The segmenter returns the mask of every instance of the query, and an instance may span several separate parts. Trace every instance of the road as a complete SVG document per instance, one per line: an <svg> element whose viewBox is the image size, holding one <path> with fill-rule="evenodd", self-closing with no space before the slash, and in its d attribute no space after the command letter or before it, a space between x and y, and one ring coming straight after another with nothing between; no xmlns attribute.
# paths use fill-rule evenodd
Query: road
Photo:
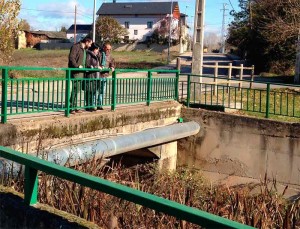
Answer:
<svg viewBox="0 0 300 229"><path fill-rule="evenodd" d="M218 54L212 53L205 53L203 59L203 65L214 65L218 61L219 67L222 65L228 66L231 61L233 66L240 66L240 64L244 64L246 66L245 62L238 57L233 55ZM180 54L181 70L181 74L187 74L191 73L192 56L192 52L187 52L181 55ZM253 86L257 88L266 88L266 82L276 83L280 83L284 84L283 80L269 77L261 77L255 74L254 81L257 81ZM205 67L203 70L203 75L212 76L214 75L214 69ZM220 78L228 76L228 69L219 68L218 75ZM251 80L250 73L251 75L251 70L244 70L244 75L243 80ZM239 70L232 70L232 79L238 79L239 75ZM176 67L176 60L173 60L169 66ZM213 79L207 79L203 78L203 82L211 82ZM272 85L271 88L281 88L284 86ZM243 83L245 87L248 83ZM263 83L257 83L261 81Z"/></svg>

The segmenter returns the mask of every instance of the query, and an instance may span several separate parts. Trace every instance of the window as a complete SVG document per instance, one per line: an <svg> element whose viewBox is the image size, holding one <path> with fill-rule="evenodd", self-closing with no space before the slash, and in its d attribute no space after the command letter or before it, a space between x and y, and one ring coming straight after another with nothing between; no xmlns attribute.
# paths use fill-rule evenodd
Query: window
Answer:
<svg viewBox="0 0 300 229"><path fill-rule="evenodd" d="M153 22L152 21L148 21L147 23L147 27L148 29L152 29L153 25Z"/></svg>
<svg viewBox="0 0 300 229"><path fill-rule="evenodd" d="M134 35L138 35L138 30L134 30Z"/></svg>
<svg viewBox="0 0 300 229"><path fill-rule="evenodd" d="M129 21L125 21L125 28L128 29L129 29Z"/></svg>
<svg viewBox="0 0 300 229"><path fill-rule="evenodd" d="M125 43L129 43L129 36L124 36L124 41Z"/></svg>

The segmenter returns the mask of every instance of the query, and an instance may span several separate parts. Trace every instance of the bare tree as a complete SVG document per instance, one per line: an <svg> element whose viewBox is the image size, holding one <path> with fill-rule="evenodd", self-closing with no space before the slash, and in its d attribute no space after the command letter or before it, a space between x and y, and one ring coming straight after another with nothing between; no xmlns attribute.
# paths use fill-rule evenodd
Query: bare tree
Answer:
<svg viewBox="0 0 300 229"><path fill-rule="evenodd" d="M211 32L209 32L204 34L204 46L207 47L208 51L210 52L215 49L219 49L220 47L220 37L216 34L218 33Z"/></svg>
<svg viewBox="0 0 300 229"><path fill-rule="evenodd" d="M27 20L25 20L21 19L19 26L20 31L21 30L30 31L30 26Z"/></svg>
<svg viewBox="0 0 300 229"><path fill-rule="evenodd" d="M259 13L264 16L259 17L258 27L262 30L262 33L266 39L275 45L281 44L290 39L296 39L300 28L300 0L256 0L255 4L253 4L254 12Z"/></svg>

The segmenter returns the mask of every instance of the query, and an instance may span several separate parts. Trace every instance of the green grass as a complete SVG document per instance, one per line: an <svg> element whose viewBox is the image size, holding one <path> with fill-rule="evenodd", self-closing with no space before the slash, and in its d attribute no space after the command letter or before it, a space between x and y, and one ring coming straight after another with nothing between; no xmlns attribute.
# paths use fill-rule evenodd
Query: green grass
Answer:
<svg viewBox="0 0 300 229"><path fill-rule="evenodd" d="M27 66L44 67L63 68L68 66L68 60L69 50L47 50L25 49L17 50L13 53L13 62L9 65L14 66ZM116 68L148 69L160 66L164 66L167 62L167 57L166 53L163 53L151 51L120 51L122 52L113 51L112 55L115 60L116 64ZM9 75L13 78L46 78L50 77L61 78L65 77L65 73L57 71L13 71ZM175 58L178 53L174 52L170 52L171 59Z"/></svg>
<svg viewBox="0 0 300 229"><path fill-rule="evenodd" d="M215 105L222 106L226 108L239 110L240 114L248 115L257 117L262 118L266 117L266 108L267 94L266 89L256 89L242 88L240 91L238 87L230 87L230 90L227 90L227 86L219 85L217 89L216 93L213 93L214 85L208 85L206 91L202 91L201 97L197 95L195 99L191 99L191 103L197 103L209 105ZM296 122L300 122L300 90L290 89L271 89L270 95L269 118L282 121Z"/></svg>

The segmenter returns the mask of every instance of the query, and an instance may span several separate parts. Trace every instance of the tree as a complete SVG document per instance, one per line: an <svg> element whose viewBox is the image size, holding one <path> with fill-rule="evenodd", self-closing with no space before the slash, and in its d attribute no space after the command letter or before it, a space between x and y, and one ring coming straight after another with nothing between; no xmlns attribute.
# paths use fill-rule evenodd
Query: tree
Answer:
<svg viewBox="0 0 300 229"><path fill-rule="evenodd" d="M220 38L216 33L212 32L209 32L204 34L204 46L207 47L209 52L211 52L213 50L220 49Z"/></svg>
<svg viewBox="0 0 300 229"><path fill-rule="evenodd" d="M22 30L26 31L30 31L30 26L28 22L26 21L28 20L24 20L22 18L19 25L19 29Z"/></svg>
<svg viewBox="0 0 300 229"><path fill-rule="evenodd" d="M299 0L239 0L241 11L239 12L231 12L235 19L230 25L227 42L237 47L241 55L252 61L259 71L271 71L277 73L289 74L294 68L296 52L296 48L295 46L300 23L300 4Z"/></svg>
<svg viewBox="0 0 300 229"><path fill-rule="evenodd" d="M14 49L15 45L15 39L17 35L19 23L17 17L19 13L21 4L19 0L0 0L0 41L1 39L0 46L0 64L5 64L9 62L11 58L11 55Z"/></svg>
<svg viewBox="0 0 300 229"><path fill-rule="evenodd" d="M67 30L65 26L62 26L60 30L60 32L66 32Z"/></svg>
<svg viewBox="0 0 300 229"><path fill-rule="evenodd" d="M97 21L96 22L96 33L97 37L96 40L109 41L114 43L119 41L122 38L128 34L128 33L127 29L126 29L120 25L120 23L115 19L111 17L105 16L103 17L98 17Z"/></svg>

